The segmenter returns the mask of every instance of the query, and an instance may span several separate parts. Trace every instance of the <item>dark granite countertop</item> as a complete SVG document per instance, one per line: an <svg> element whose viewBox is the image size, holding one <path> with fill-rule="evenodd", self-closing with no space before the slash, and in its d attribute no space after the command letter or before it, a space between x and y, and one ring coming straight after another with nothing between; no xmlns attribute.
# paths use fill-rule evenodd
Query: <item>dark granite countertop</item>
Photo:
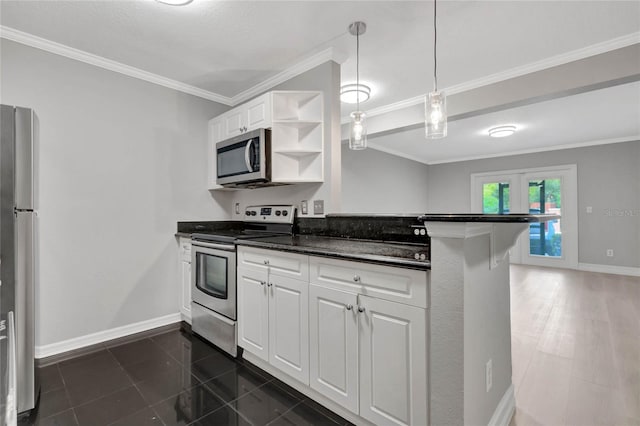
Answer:
<svg viewBox="0 0 640 426"><path fill-rule="evenodd" d="M237 241L237 245L248 246L259 248L278 250L358 261L423 270L430 270L429 251L429 246L425 244L416 244L374 241L330 237L307 235L298 235L294 236L288 236L268 237ZM416 253L425 255L425 260L415 260Z"/></svg>
<svg viewBox="0 0 640 426"><path fill-rule="evenodd" d="M532 223L545 222L550 220L559 219L561 215L539 214L521 214L517 213L501 214L473 214L466 213L462 214L428 214L420 215L417 219L422 222L437 222L478 222L501 223Z"/></svg>

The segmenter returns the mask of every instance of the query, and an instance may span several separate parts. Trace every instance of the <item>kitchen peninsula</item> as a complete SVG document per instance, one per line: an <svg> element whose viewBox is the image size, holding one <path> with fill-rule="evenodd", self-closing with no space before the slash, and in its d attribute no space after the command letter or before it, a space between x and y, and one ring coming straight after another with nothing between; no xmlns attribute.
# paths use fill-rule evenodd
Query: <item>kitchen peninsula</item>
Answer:
<svg viewBox="0 0 640 426"><path fill-rule="evenodd" d="M503 215L448 214L444 215L328 215L324 218L298 218L295 223L295 234L238 240L238 345L244 349L243 357L353 422L361 424L508 424L515 405L511 375L511 349L509 301L509 250L529 224L554 219L558 216L517 214ZM192 231L193 223L181 222L177 227L184 237ZM296 308L282 312L284 306Z"/></svg>

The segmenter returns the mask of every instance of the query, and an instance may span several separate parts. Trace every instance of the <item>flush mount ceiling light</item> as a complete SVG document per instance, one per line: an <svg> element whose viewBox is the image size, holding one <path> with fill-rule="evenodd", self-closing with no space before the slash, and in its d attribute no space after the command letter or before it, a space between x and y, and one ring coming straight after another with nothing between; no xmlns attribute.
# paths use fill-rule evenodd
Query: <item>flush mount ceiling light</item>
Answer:
<svg viewBox="0 0 640 426"><path fill-rule="evenodd" d="M340 95L341 102L352 104L359 102L363 102L367 101L370 97L371 90L369 86L362 84L348 84L343 86L342 85Z"/></svg>
<svg viewBox="0 0 640 426"><path fill-rule="evenodd" d="M505 126L500 126L494 127L488 130L488 134L492 137L497 138L507 137L512 135L517 131L516 126L510 125L503 125Z"/></svg>
<svg viewBox="0 0 640 426"><path fill-rule="evenodd" d="M428 94L425 100L425 130L426 138L433 139L446 137L447 133L447 123L446 100L446 96L444 92L438 91L437 82L437 39L436 0L433 0L434 12L434 19L433 23L434 33L434 90Z"/></svg>
<svg viewBox="0 0 640 426"><path fill-rule="evenodd" d="M186 5L192 2L194 0L156 0L157 2L168 5L175 6L181 6Z"/></svg>
<svg viewBox="0 0 640 426"><path fill-rule="evenodd" d="M364 150L367 146L366 114L359 109L360 97L356 95L356 110L350 114L351 119L350 123L349 146L350 150ZM365 33L366 29L366 24L363 22L357 21L350 24L349 29L350 34L356 36L356 89L361 87L359 80L359 36Z"/></svg>

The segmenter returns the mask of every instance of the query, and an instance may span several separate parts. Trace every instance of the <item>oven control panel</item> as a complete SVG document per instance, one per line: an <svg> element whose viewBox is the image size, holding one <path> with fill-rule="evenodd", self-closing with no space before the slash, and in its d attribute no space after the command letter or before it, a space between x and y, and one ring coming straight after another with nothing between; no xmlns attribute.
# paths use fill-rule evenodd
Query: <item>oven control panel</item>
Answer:
<svg viewBox="0 0 640 426"><path fill-rule="evenodd" d="M244 222L258 222L281 223L291 224L294 220L295 214L295 207L291 205L263 205L259 206L247 206L244 213Z"/></svg>

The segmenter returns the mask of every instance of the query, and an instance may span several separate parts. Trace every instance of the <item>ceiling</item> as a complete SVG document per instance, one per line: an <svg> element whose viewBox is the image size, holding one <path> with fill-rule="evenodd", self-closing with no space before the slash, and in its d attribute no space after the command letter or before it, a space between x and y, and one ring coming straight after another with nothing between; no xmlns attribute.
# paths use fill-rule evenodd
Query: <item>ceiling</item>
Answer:
<svg viewBox="0 0 640 426"><path fill-rule="evenodd" d="M620 142L637 139L640 134L640 81L525 106L455 121L448 122L448 136L442 139L426 140L423 128L415 129L369 138L370 145L377 149L429 164L548 150L599 143ZM502 138L493 138L487 134L488 129L500 125L516 125L517 131L513 136Z"/></svg>
<svg viewBox="0 0 640 426"><path fill-rule="evenodd" d="M432 1L230 1L196 0L184 7L164 5L152 0L120 1L105 0L99 1L21 1L1 0L0 5L0 25L55 42L206 91L230 105L249 98L253 88L329 48L338 56L345 58L341 70L343 84L355 81L355 38L348 33L348 24L358 19L367 22L367 32L360 37L360 80L372 86L372 98L362 106L364 110L373 110L423 94L432 89L433 45L432 22L433 5ZM640 32L640 1L484 1L442 1L438 2L438 75L440 88L458 87L508 70L516 69ZM471 128L487 126L478 116L473 124L451 123L449 141L463 136L456 134L458 126L468 136L476 137ZM529 113L541 113L540 120L552 120L555 116L544 115L547 110L531 106ZM396 142L394 149L403 150L410 145L408 135L403 142ZM418 152L407 148L402 154L410 157ZM497 117L483 116L485 120L503 121ZM524 132L516 136L526 145ZM581 125L597 127L593 121ZM477 146L469 146L471 156ZM343 105L345 112L352 107Z"/></svg>

